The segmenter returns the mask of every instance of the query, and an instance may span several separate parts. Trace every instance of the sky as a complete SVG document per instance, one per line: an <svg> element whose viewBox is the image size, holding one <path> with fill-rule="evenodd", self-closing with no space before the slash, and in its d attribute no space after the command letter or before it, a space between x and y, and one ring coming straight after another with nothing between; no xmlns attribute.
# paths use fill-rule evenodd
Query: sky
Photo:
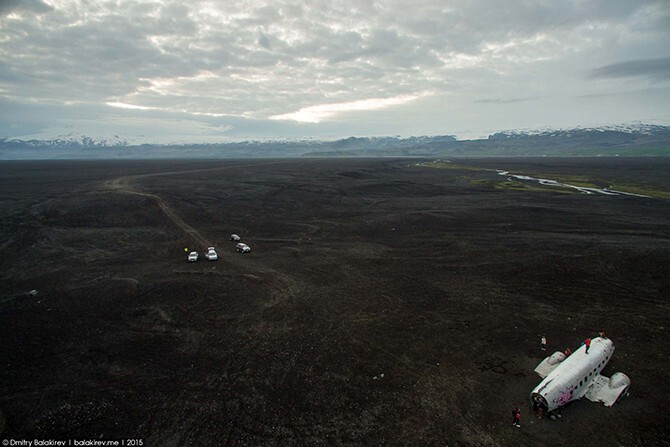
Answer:
<svg viewBox="0 0 670 447"><path fill-rule="evenodd" d="M410 1L326 0L299 1L271 0L177 1L169 0L0 0L0 138L46 139L71 135L124 139L130 142L219 142L258 139L345 138L351 136L453 135L461 139L480 138L500 130L602 126L634 122L670 125L670 0L414 0Z"/></svg>

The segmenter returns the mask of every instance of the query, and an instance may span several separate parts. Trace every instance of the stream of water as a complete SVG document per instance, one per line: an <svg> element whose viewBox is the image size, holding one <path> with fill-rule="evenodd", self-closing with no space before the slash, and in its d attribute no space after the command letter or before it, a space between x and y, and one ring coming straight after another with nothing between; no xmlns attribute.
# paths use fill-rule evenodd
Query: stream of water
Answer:
<svg viewBox="0 0 670 447"><path fill-rule="evenodd" d="M624 192L607 188L599 189L600 188L583 187L548 179L537 178L525 175L520 175L510 174L509 171L497 170L499 175L506 176L510 179L515 179L525 181L534 181L547 186L552 186L572 188L586 194L622 195L625 195L639 197L650 197L645 195Z"/></svg>

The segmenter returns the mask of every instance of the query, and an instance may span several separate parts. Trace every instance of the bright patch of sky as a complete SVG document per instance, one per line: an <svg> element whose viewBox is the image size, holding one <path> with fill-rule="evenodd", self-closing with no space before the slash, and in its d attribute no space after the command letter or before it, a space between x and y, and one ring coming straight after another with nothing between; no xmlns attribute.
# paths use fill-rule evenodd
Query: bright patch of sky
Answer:
<svg viewBox="0 0 670 447"><path fill-rule="evenodd" d="M417 2L357 0L299 2L282 0L192 1L160 0L6 0L0 3L0 138L49 138L73 132L103 138L111 135L151 142L188 141L228 141L245 139L447 134L470 138L513 128L593 126L638 121L670 125L670 3L666 0L563 0L530 2L523 0L421 0Z"/></svg>

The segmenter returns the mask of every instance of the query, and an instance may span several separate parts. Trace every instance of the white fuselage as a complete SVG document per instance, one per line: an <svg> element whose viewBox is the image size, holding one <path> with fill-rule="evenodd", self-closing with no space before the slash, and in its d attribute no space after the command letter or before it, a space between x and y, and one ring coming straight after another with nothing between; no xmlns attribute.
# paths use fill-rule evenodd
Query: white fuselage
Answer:
<svg viewBox="0 0 670 447"><path fill-rule="evenodd" d="M562 361L555 369L551 371L531 393L531 398L536 398L537 395L541 396L546 403L546 411L551 411L573 400L579 399L585 395L591 383L596 379L611 357L614 351L614 344L610 339L598 337L592 340L588 354L584 345Z"/></svg>

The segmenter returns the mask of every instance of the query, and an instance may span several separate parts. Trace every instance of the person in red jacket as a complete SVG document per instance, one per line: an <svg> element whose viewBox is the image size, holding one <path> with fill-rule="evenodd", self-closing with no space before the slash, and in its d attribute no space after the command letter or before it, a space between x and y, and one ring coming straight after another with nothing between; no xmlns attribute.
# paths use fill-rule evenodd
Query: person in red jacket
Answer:
<svg viewBox="0 0 670 447"><path fill-rule="evenodd" d="M587 355L590 347L591 341L591 340L592 339L588 338L584 341L585 347L585 351Z"/></svg>
<svg viewBox="0 0 670 447"><path fill-rule="evenodd" d="M520 408L518 407L514 407L516 408L512 410L513 420L513 426L517 427L521 427L520 422L521 415Z"/></svg>

